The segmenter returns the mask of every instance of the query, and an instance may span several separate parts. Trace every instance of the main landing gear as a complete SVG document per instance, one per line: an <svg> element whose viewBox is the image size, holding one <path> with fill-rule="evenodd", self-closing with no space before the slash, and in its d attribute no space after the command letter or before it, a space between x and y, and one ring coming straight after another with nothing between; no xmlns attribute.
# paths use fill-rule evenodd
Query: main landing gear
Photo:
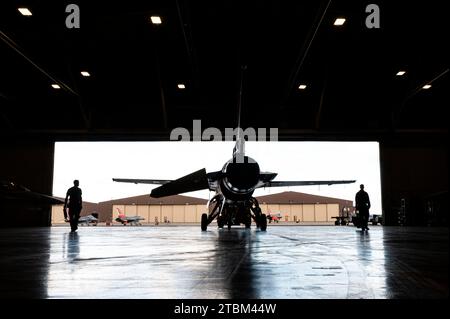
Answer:
<svg viewBox="0 0 450 319"><path fill-rule="evenodd" d="M258 202L253 196L250 201L251 205L250 208L252 212L251 217L255 222L257 226L258 229L259 227L261 231L266 231L267 227L267 219L265 214L263 214Z"/></svg>
<svg viewBox="0 0 450 319"><path fill-rule="evenodd" d="M251 229L252 218L255 222L257 227L262 231L267 231L267 218L265 214L263 214L261 209L257 200L253 197L241 206L227 206L229 205L224 206L222 201L219 197L211 201L215 204L209 215L205 213L201 215L201 230L206 231L209 224L216 218L218 227L223 228L226 224L229 231L235 222L244 224L246 229Z"/></svg>
<svg viewBox="0 0 450 319"><path fill-rule="evenodd" d="M202 231L206 231L207 229L208 221L208 217L206 213L203 213L201 217L201 229Z"/></svg>

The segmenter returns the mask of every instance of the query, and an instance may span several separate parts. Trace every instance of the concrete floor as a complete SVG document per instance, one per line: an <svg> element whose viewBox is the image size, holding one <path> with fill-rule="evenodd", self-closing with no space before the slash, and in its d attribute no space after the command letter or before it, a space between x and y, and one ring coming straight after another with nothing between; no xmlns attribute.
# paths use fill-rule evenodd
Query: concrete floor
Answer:
<svg viewBox="0 0 450 319"><path fill-rule="evenodd" d="M0 233L0 298L155 298L159 299L170 298L318 298L448 298L448 229L423 228L374 227L366 234L352 227L342 226L292 226L268 227L267 233L239 228L219 230L212 227L205 233L196 226L162 227L81 227L77 233L71 234L68 227L16 229L2 229Z"/></svg>

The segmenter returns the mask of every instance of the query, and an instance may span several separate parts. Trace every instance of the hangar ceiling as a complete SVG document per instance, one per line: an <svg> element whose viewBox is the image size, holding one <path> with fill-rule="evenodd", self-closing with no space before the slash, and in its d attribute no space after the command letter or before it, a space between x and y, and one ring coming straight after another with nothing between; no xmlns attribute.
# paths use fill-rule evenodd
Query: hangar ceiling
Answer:
<svg viewBox="0 0 450 319"><path fill-rule="evenodd" d="M2 0L0 6L0 136L40 136L58 140L83 139L167 139L172 128L181 126L191 129L193 119L201 119L203 128L213 126L221 129L237 126L237 104L241 65L247 65L244 87L242 127L279 127L280 139L324 138L379 139L385 136L439 138L448 136L446 109L449 104L449 52L446 43L449 39L445 6L442 1L428 1L426 5L408 1L372 1L380 7L381 29L365 28L367 1L220 1L204 2L179 0L167 1L76 1L80 8L80 29L69 29L65 26L67 1L16 1ZM17 10L21 7L29 8L33 16L24 16ZM150 16L160 16L163 23L156 25L151 23ZM343 26L334 26L335 19L341 17L346 19ZM82 70L90 73L89 77L81 76ZM423 89L424 84L432 84L430 89ZM60 85L60 89L52 89L52 84ZM403 76L395 75L400 71L406 71ZM306 85L306 89L300 90L299 85Z"/></svg>

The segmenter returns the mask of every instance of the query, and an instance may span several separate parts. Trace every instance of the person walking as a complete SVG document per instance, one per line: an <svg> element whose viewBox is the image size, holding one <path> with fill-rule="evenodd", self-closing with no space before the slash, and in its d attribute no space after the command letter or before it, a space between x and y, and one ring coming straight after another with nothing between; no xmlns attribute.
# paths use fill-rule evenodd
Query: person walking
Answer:
<svg viewBox="0 0 450 319"><path fill-rule="evenodd" d="M79 187L79 183L78 179L73 181L74 186L68 189L65 200L64 209L64 215L67 219L67 208L69 209L68 216L69 214L69 219L71 227L71 231L74 232L78 229L78 222L82 208L82 191Z"/></svg>
<svg viewBox="0 0 450 319"><path fill-rule="evenodd" d="M368 226L369 214L369 210L371 206L369 197L368 193L364 191L364 186L362 183L360 186L360 191L356 193L355 200L355 206L357 211L359 211L359 215L361 220L361 225L362 231L369 230Z"/></svg>

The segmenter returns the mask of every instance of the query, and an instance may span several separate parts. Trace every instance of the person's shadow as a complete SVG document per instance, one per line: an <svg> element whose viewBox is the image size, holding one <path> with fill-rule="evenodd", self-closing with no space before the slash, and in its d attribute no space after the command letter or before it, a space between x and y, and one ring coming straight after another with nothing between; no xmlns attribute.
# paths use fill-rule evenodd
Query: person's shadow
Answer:
<svg viewBox="0 0 450 319"><path fill-rule="evenodd" d="M74 263L78 259L80 251L79 240L79 236L77 232L71 232L66 234L66 241L65 239L67 250L66 249L67 254L66 257L69 263Z"/></svg>
<svg viewBox="0 0 450 319"><path fill-rule="evenodd" d="M367 259L367 258L371 257L371 250L370 233L367 231L358 231L359 239L357 243L358 253L362 260L363 259Z"/></svg>

